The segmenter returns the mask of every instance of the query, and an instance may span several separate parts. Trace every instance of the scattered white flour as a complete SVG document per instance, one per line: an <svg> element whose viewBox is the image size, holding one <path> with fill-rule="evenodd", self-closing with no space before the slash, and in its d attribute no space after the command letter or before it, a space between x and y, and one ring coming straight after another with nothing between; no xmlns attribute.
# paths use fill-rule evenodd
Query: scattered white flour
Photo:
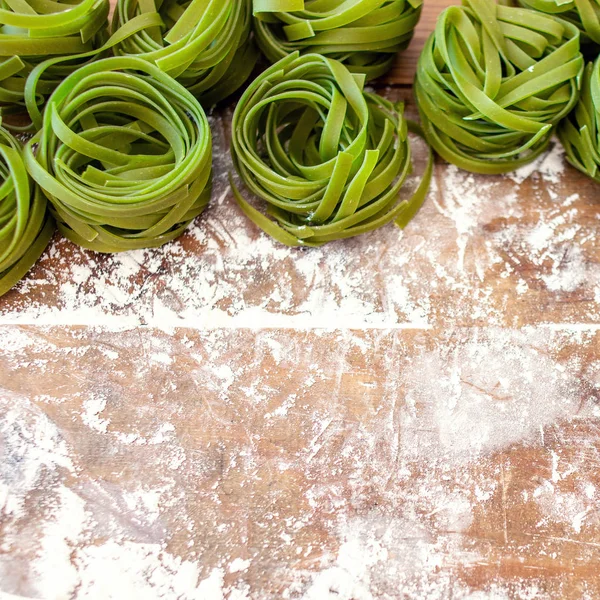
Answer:
<svg viewBox="0 0 600 600"><path fill-rule="evenodd" d="M82 420L87 426L99 432L106 432L109 424L109 420L103 419L98 415L103 412L106 407L107 402L106 398L92 396L84 402L84 411L82 414Z"/></svg>
<svg viewBox="0 0 600 600"><path fill-rule="evenodd" d="M166 365L170 365L173 361L172 357L171 357L167 354L163 352L155 352L150 355L150 359L155 362L160 363Z"/></svg>
<svg viewBox="0 0 600 600"><path fill-rule="evenodd" d="M251 560L247 559L236 558L230 563L228 571L232 573L242 572L247 570L251 563Z"/></svg>
<svg viewBox="0 0 600 600"><path fill-rule="evenodd" d="M85 502L71 490L62 486L57 488L56 508L43 528L40 550L37 557L33 564L33 570L35 574L35 585L38 594L55 599L71 597L77 589L80 581L80 574L76 565L72 562L71 557L78 543L84 541L83 533L88 517L85 510Z"/></svg>
<svg viewBox="0 0 600 600"><path fill-rule="evenodd" d="M128 509L136 514L142 520L153 523L158 519L161 513L161 498L166 491L169 491L169 486L166 486L161 489L156 488L147 490L143 488L124 494L124 499Z"/></svg>
<svg viewBox="0 0 600 600"><path fill-rule="evenodd" d="M521 184L529 178L541 178L545 183L559 184L563 173L568 167L563 147L555 137L551 143L551 147L549 151L543 154L532 162L507 175L516 183Z"/></svg>
<svg viewBox="0 0 600 600"><path fill-rule="evenodd" d="M332 565L318 574L307 591L302 596L302 600L376 600L380 598L425 598L432 600L444 600L450 597L462 600L507 600L511 597L508 590L491 584L485 591L474 592L458 578L452 579L445 569L448 555L457 557L466 570L481 563L482 558L475 553L463 549L455 536L443 534L436 539L431 537L425 524L417 515L408 511L406 516L398 517L374 516L367 518L355 518L342 525L340 535L342 542ZM518 582L519 598L550 598L539 593L535 581Z"/></svg>
<svg viewBox="0 0 600 600"><path fill-rule="evenodd" d="M450 461L477 457L514 443L522 443L539 435L539 428L568 418L576 412L580 399L578 378L560 367L548 355L547 336L539 331L514 332L501 329L483 331L457 348L440 353L438 349L413 358L411 369L406 369L406 410L402 425L403 437L402 442L409 453ZM432 426L423 431L422 426L424 416Z"/></svg>
<svg viewBox="0 0 600 600"><path fill-rule="evenodd" d="M379 542L375 541L369 536L364 536L365 539L360 539L362 531L356 526L351 528L350 539L346 539L339 548L335 566L320 572L314 579L310 587L303 596L303 600L323 600L333 598L337 600L373 600L373 596L370 591L371 586L370 575L371 569L380 562L386 563L389 557L387 551Z"/></svg>
<svg viewBox="0 0 600 600"><path fill-rule="evenodd" d="M99 546L89 546L76 553L75 562L78 567L80 578L78 596L87 600L117 600L133 598L148 600L156 600L168 598L191 600L223 600L222 583L222 572L216 568L206 579L200 578L196 564L173 557L157 544L138 544L126 542L120 544L111 541Z"/></svg>
<svg viewBox="0 0 600 600"><path fill-rule="evenodd" d="M0 308L0 323L109 326L114 329L146 325L170 331L179 326L193 328L391 328L428 328L445 319L467 323L475 317L497 325L505 323L504 298L498 292L504 278L514 280L515 292L545 286L550 292L579 293L591 299L579 305L588 321L597 318L599 313L593 290L600 289L600 275L590 254L595 246L597 228L580 218L581 199L576 195L566 196L562 184L565 163L558 143L532 167L503 177L484 177L467 173L452 166L439 169L426 204L404 232L390 225L372 234L314 249L288 249L262 234L240 213L228 190L227 173L231 166L225 137L215 119L215 172L213 205L178 240L163 247L108 256L83 251L57 238L34 270ZM519 185L527 186L529 207L524 207ZM446 303L431 303L432 296L448 298ZM167 362L172 358L156 353L155 360Z"/></svg>
<svg viewBox="0 0 600 600"><path fill-rule="evenodd" d="M43 485L50 473L62 470L73 473L74 467L66 445L57 427L47 416L25 397L14 394L3 388L0 392L0 434L2 453L0 464L0 512L18 519L25 515L25 505L29 492Z"/></svg>
<svg viewBox="0 0 600 600"><path fill-rule="evenodd" d="M600 500L589 465L600 459L599 449L568 443L580 423L594 415L594 403L581 405L594 370L577 363L595 343L594 333L561 332L546 328L507 329L479 328L441 332L367 331L180 331L170 334L146 329L125 331L0 326L0 369L15 376L2 381L0 409L0 445L10 458L0 461L0 514L5 527L0 545L0 583L6 593L47 600L70 598L128 600L138 594L146 600L250 600L254 596L308 600L375 600L401 597L454 598L552 598L539 592L537 578L490 583L476 591L454 570L457 564L466 570L495 559L471 535L487 523L484 517L511 493L510 516L501 530L511 560L538 561L538 538L514 537L510 524L523 509L539 515L534 535L545 536L544 549L549 555L597 528ZM527 479L517 499L509 478L520 463L509 463L513 447L530 453L539 475ZM55 397L15 394L24 367L28 374L27 385L61 376L62 387L53 388ZM133 359L140 374L132 394L119 386ZM139 359L138 347L177 358L172 365ZM294 383L293 405L278 377L283 370ZM30 557L18 580L11 577L20 556ZM103 396L88 397L89 382L100 384ZM237 351L253 340L253 358ZM307 372L302 357L308 353L315 361ZM347 387L347 377L366 385ZM559 357L569 346L571 362ZM389 375L382 380L372 375L383 370ZM102 350L109 345L117 360ZM188 368L172 368L183 360Z"/></svg>
<svg viewBox="0 0 600 600"><path fill-rule="evenodd" d="M597 221L587 218L585 197L563 190L564 161L558 145L533 165L503 178L485 178L441 166L424 208L404 232L389 225L378 233L316 249L287 249L260 233L241 215L227 191L227 138L216 118L214 204L179 240L161 248L108 256L89 253L57 239L28 278L0 303L0 597L107 600L393 600L409 598L473 600L548 599L562 594L534 570L541 557L559 556L565 543L581 545L580 558L593 564L600 510L600 496L593 470L600 452L578 428L584 419L599 418L600 363L591 361L600 314L600 272L597 262ZM475 582L468 575L483 565L500 565L498 547L510 563L533 567L527 576ZM522 466L511 458L513 448L529 453L536 477L514 481ZM514 533L525 511L539 520L526 536ZM529 206L524 207L520 186L527 186ZM486 515L504 516L490 525Z"/></svg>

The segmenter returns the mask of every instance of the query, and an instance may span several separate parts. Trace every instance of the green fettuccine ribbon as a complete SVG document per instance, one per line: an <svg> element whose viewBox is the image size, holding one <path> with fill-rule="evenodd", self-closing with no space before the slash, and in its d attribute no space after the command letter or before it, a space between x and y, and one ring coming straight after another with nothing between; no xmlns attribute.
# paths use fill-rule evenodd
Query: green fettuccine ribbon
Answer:
<svg viewBox="0 0 600 600"><path fill-rule="evenodd" d="M600 163L600 58L593 63L587 64L584 73L580 99L575 108L568 117L559 124L558 135L565 149L567 160L578 169L600 182L600 174L598 170Z"/></svg>
<svg viewBox="0 0 600 600"><path fill-rule="evenodd" d="M48 102L44 115L42 128L25 147L25 161L29 172L49 198L60 230L66 237L83 247L102 252L114 252L161 245L179 236L191 221L204 210L210 198L211 163L212 150L210 129L203 109L190 92L155 66L137 57L113 57L96 61L77 70L58 87Z"/></svg>
<svg viewBox="0 0 600 600"><path fill-rule="evenodd" d="M305 2L301 0L253 0L255 20L255 31L259 47L272 63L295 51L306 53L318 53L341 61L353 72L363 73L370 79L380 76L389 69L397 52L406 48L410 41L421 14L422 0L312 0Z"/></svg>
<svg viewBox="0 0 600 600"><path fill-rule="evenodd" d="M161 70L175 78L194 94L206 106L210 106L232 94L247 80L257 60L258 53L251 36L251 0L145 0L118 0L113 20L113 30L117 32L133 20L146 19L147 25L136 33L123 39L115 48L116 55L136 55L158 66Z"/></svg>
<svg viewBox="0 0 600 600"><path fill-rule="evenodd" d="M415 85L415 91L426 139L442 157L464 169L484 173L500 173L512 170L532 160L546 149L555 125L572 109L578 98L580 80L584 63L579 48L579 32L575 26L558 18L526 9L499 5L491 0L466 0L465 5L448 7L439 17L435 31L428 40L419 60Z"/></svg>
<svg viewBox="0 0 600 600"><path fill-rule="evenodd" d="M47 201L38 187L30 179L24 164L20 145L5 129L0 127L0 296L4 294L16 284L23 277L44 251L54 231L54 223L47 211Z"/></svg>
<svg viewBox="0 0 600 600"><path fill-rule="evenodd" d="M378 228L392 221L403 228L419 209L425 198L430 182L433 162L431 152L421 181L412 196L402 200L399 194L412 168L411 149L402 104L395 105L376 95L363 92L364 75L353 74L340 62L315 54L300 55L295 53L284 58L251 83L236 107L232 124L232 154L236 170L248 189L266 203L268 217L245 200L232 182L235 197L241 208L252 221L275 239L290 246L319 245L333 240L355 236Z"/></svg>
<svg viewBox="0 0 600 600"><path fill-rule="evenodd" d="M40 63L51 57L59 57L63 59L44 71L30 100L36 107L41 106L62 80L82 64L78 56L98 48L104 42L109 8L109 0L1 0L0 5L0 102L2 106L0 112L4 115L23 112L25 105L25 87L28 76ZM24 130L29 128L11 124L11 129Z"/></svg>
<svg viewBox="0 0 600 600"><path fill-rule="evenodd" d="M582 35L582 44L591 43L600 44L600 3L596 0L518 0L522 6L548 14L555 15L575 25L580 31Z"/></svg>

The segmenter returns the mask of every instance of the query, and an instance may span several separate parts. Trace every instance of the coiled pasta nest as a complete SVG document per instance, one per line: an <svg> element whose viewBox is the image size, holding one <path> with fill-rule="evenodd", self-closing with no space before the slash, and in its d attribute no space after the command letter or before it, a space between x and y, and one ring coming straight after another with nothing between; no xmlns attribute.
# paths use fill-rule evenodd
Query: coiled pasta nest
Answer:
<svg viewBox="0 0 600 600"><path fill-rule="evenodd" d="M118 0L113 20L113 28L115 32L129 24L134 20L146 19L147 24L134 34L126 37L116 47L116 54L138 56L153 63L166 73L175 78L194 94L206 106L211 106L236 91L247 79L255 65L258 54L251 36L251 0L206 0L202 2L183 0Z"/></svg>
<svg viewBox="0 0 600 600"><path fill-rule="evenodd" d="M78 56L98 48L105 42L109 0L23 0L13 1L1 0L0 5L0 95L1 113L5 115L24 112L26 106L30 113L39 114L39 108L62 80L85 62ZM34 69L48 59L62 59L41 72L39 80L26 91L27 80ZM9 125L13 129L28 129L29 127L20 123Z"/></svg>
<svg viewBox="0 0 600 600"><path fill-rule="evenodd" d="M114 252L160 245L179 236L194 217L200 214L207 204L210 196L211 162L211 134L204 111L192 94L155 66L137 57L112 57L91 63L73 73L59 86L47 105L42 128L25 147L27 169L49 198L60 230L65 236L83 247L103 252Z"/></svg>
<svg viewBox="0 0 600 600"><path fill-rule="evenodd" d="M275 62L287 55L296 51L303 53L318 53L341 61L353 72L363 73L370 79L380 76L390 68L396 54L408 46L421 13L422 0L321 0L317 2L298 0L254 0L255 28L258 44L263 52L271 62Z"/></svg>
<svg viewBox="0 0 600 600"><path fill-rule="evenodd" d="M47 211L47 201L39 188L29 177L23 159L20 145L4 128L0 127L0 296L4 294L22 278L44 251L54 231L54 223Z"/></svg>
<svg viewBox="0 0 600 600"><path fill-rule="evenodd" d="M580 99L572 113L559 124L558 135L565 149L567 160L578 169L600 182L600 175L598 169L600 165L600 58L593 63L588 63L584 73Z"/></svg>
<svg viewBox="0 0 600 600"><path fill-rule="evenodd" d="M464 169L485 173L499 173L512 170L532 160L546 149L554 127L572 108L578 99L580 78L583 68L583 59L579 50L579 33L576 27L562 20L526 9L499 5L491 0L467 0L463 6L450 6L439 17L435 31L428 40L419 60L415 85L416 97L427 140L442 157Z"/></svg>
<svg viewBox="0 0 600 600"><path fill-rule="evenodd" d="M432 166L431 154L423 176L414 194L403 199L400 194L412 167L411 150L402 105L395 105L374 94L363 93L364 76L354 75L339 62L316 54L299 55L295 53L276 63L251 84L236 107L232 125L232 153L235 167L247 188L261 199L267 210L265 215L245 200L233 184L236 199L247 216L272 237L288 245L319 245L329 241L359 235L393 221L403 228L422 205L429 185Z"/></svg>
<svg viewBox="0 0 600 600"><path fill-rule="evenodd" d="M582 44L600 44L600 3L596 0L519 0L519 3L524 7L548 14L556 16L575 25L580 31L582 35Z"/></svg>

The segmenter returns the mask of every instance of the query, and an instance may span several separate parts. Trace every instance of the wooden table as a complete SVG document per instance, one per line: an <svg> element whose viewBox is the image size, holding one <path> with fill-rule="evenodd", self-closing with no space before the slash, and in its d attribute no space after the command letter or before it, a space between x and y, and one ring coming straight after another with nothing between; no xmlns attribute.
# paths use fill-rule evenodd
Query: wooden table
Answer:
<svg viewBox="0 0 600 600"><path fill-rule="evenodd" d="M556 146L532 168L502 177L475 176L438 162L432 191L422 211L403 233L391 226L367 236L315 250L288 250L262 235L239 214L226 184L229 109L211 116L215 141L215 182L212 206L178 241L162 249L112 256L88 254L58 237L24 282L0 300L0 577L0 598L188 600L296 599L333 600L600 598L600 188L567 166ZM445 1L428 0L418 36L379 90L391 98L405 98L414 115L409 87L419 47Z"/></svg>

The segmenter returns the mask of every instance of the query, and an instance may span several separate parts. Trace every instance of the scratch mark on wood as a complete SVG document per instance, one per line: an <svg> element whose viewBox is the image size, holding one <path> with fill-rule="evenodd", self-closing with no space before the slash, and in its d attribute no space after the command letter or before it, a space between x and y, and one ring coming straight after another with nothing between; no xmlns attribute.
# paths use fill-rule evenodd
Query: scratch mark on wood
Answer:
<svg viewBox="0 0 600 600"><path fill-rule="evenodd" d="M501 463L501 472L502 494L503 523L504 542L508 544L507 514L506 502L507 500L507 485L506 481L504 463Z"/></svg>
<svg viewBox="0 0 600 600"><path fill-rule="evenodd" d="M586 546L600 549L600 543L596 543L587 541L579 540L575 540L570 538L558 536L553 536L540 534L536 534L524 532L524 535L530 537L545 539L564 542Z"/></svg>

